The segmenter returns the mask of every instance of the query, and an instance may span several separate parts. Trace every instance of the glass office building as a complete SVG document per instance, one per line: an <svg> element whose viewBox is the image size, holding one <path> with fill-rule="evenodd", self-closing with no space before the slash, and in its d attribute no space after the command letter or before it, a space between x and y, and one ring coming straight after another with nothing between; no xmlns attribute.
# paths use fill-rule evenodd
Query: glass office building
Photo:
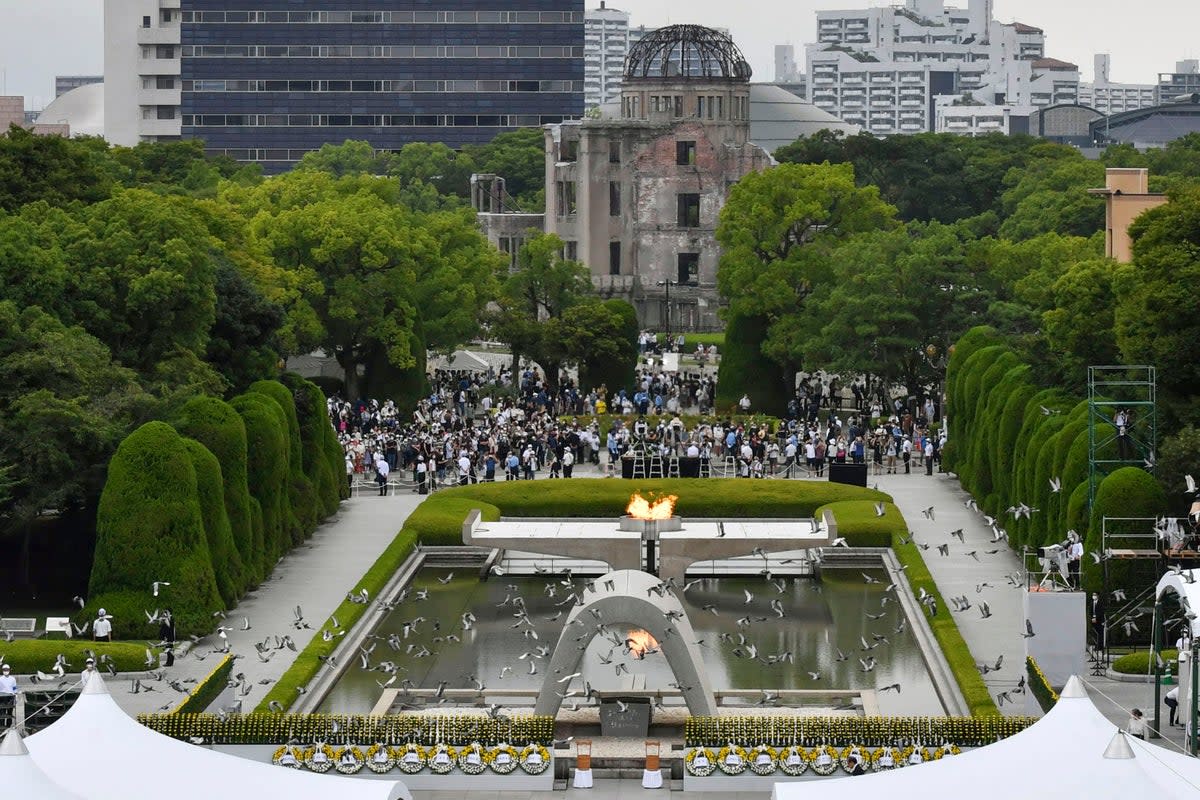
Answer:
<svg viewBox="0 0 1200 800"><path fill-rule="evenodd" d="M268 174L287 170L308 151L350 139L366 140L379 150L397 150L412 141L443 142L453 148L487 142L505 130L560 122L583 114L584 64L584 0L183 0L181 4L180 56L182 136L205 139L208 151L262 164Z"/></svg>

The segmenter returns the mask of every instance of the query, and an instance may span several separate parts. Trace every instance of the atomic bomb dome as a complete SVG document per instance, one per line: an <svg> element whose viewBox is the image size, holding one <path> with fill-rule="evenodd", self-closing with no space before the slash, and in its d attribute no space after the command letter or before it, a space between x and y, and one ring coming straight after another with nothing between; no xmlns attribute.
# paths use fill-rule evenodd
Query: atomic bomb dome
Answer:
<svg viewBox="0 0 1200 800"><path fill-rule="evenodd" d="M726 33L698 25L674 25L658 29L644 37L630 49L625 66L624 81L696 79L748 82L751 76L751 68L742 53Z"/></svg>

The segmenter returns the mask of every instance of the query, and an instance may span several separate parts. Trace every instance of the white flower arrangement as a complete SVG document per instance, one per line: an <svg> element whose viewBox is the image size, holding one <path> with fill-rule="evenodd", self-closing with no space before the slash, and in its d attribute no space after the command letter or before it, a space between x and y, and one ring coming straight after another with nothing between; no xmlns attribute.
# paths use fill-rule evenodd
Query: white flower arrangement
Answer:
<svg viewBox="0 0 1200 800"><path fill-rule="evenodd" d="M531 743L521 750L519 760L520 766L526 773L534 775L540 774L550 767L551 757L547 748L543 745Z"/></svg>
<svg viewBox="0 0 1200 800"><path fill-rule="evenodd" d="M809 768L809 755L804 748L793 745L780 750L777 755L778 769L788 776L797 776L802 774Z"/></svg>
<svg viewBox="0 0 1200 800"><path fill-rule="evenodd" d="M685 757L685 767L690 775L700 777L705 777L711 774L717 769L715 753L711 749L700 747L689 750Z"/></svg>

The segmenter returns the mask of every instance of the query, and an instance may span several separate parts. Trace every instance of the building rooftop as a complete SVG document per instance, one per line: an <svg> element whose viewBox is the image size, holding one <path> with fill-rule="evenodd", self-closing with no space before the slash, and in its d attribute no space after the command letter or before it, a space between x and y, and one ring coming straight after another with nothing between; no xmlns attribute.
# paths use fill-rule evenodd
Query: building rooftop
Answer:
<svg viewBox="0 0 1200 800"><path fill-rule="evenodd" d="M1078 65L1055 58L1045 57L1033 61L1032 66L1036 69L1063 70L1078 70Z"/></svg>
<svg viewBox="0 0 1200 800"><path fill-rule="evenodd" d="M1019 22L1014 22L1009 25L1014 28L1018 34L1043 34L1044 30L1040 28Z"/></svg>

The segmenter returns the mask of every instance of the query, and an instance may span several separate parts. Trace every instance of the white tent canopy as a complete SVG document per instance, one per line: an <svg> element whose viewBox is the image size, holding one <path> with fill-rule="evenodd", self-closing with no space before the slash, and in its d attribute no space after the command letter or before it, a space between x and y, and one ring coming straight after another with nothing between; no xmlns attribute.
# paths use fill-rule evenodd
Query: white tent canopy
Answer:
<svg viewBox="0 0 1200 800"><path fill-rule="evenodd" d="M92 673L77 701L59 721L25 740L34 762L51 779L85 800L155 800L167 796L175 800L259 800L278 797L297 800L412 800L404 783L307 773L219 753L161 735L137 723L121 710L109 694L99 673ZM19 794L15 797L41 797ZM7 788L0 782L0 792Z"/></svg>
<svg viewBox="0 0 1200 800"><path fill-rule="evenodd" d="M968 795L973 800L1011 800L1015 797L1085 797L1089 800L1127 800L1139 797L1152 797L1156 800L1194 800L1200 792L1200 761L1124 735L1094 707L1077 675L1070 678L1057 704L1044 718L1023 732L982 748L934 762L864 776L817 782L775 783L774 800L877 800L881 797L900 798Z"/></svg>
<svg viewBox="0 0 1200 800"><path fill-rule="evenodd" d="M80 796L61 788L42 772L31 757L20 736L15 729L10 729L0 743L0 790L5 797L24 798L35 798L39 800L83 800Z"/></svg>
<svg viewBox="0 0 1200 800"><path fill-rule="evenodd" d="M1169 572L1161 578L1156 588L1156 598L1161 599L1166 592L1174 592L1178 597L1180 604L1185 610L1194 612L1197 616L1190 621L1191 634L1193 639L1200 637L1200 575L1197 574L1200 570L1191 569Z"/></svg>

